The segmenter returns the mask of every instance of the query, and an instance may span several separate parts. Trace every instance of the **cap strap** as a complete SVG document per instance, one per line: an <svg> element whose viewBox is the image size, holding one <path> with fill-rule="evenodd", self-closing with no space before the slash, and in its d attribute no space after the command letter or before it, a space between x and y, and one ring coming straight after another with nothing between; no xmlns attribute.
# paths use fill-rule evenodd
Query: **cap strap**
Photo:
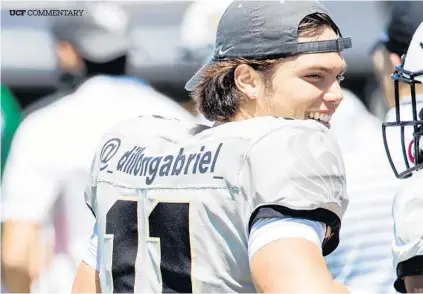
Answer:
<svg viewBox="0 0 423 294"><path fill-rule="evenodd" d="M248 59L255 59L259 60L264 59L274 59L292 56L293 55L309 53L316 53L339 52L352 47L351 37L339 37L338 39L321 41L301 42L284 43L280 44L276 43L272 46L265 48L265 46L259 46L258 50L252 52L250 47L237 48L237 52L232 52L234 48L229 48L223 53L218 54L213 57L213 61L218 61L229 60L234 58L241 57Z"/></svg>
<svg viewBox="0 0 423 294"><path fill-rule="evenodd" d="M345 38L339 38L335 40L318 41L298 43L296 45L296 51L295 49L291 52L295 53L314 53L335 52L339 52L352 47L352 42L350 37Z"/></svg>

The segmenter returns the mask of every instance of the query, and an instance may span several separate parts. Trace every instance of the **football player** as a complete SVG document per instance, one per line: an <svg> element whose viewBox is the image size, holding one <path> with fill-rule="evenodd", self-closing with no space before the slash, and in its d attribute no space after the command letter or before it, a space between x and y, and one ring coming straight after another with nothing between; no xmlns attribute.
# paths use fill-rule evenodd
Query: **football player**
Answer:
<svg viewBox="0 0 423 294"><path fill-rule="evenodd" d="M397 87L394 89L395 83L392 82L391 75L397 65L401 64L401 58L407 51L410 45L413 35L420 24L423 20L423 2L417 1L394 1L392 4L392 15L387 27L387 31L375 47L372 56L375 73L384 94L383 96L389 109L385 117L385 122L392 122L397 120L396 116L399 115L402 120L409 120L413 119L412 113L414 108L419 109L423 108L422 90L418 85L416 88L416 98L414 102L411 98L412 94L408 84L399 82ZM403 173L409 166L414 164L414 157L415 147L413 135L414 130L410 125L403 128L385 128L384 144L389 146L390 154L392 154L389 159L395 175L400 178L407 177L407 173ZM404 138L399 141L398 138Z"/></svg>
<svg viewBox="0 0 423 294"><path fill-rule="evenodd" d="M341 232L342 242L335 252L326 258L330 270L337 281L344 284L352 291L366 291L372 293L390 293L394 291L393 285L395 278L392 262L393 221L392 216L392 208L397 190L403 181L396 178L391 169L385 154L381 126L382 121L376 120L365 108L363 104L359 109L348 95L344 95L344 99L337 111L332 118L331 132L335 131L335 136L340 144L347 175L347 191L351 200L349 204L348 210L343 219L343 228ZM390 78L395 65L400 63L400 58L407 50L416 29L423 19L423 2L395 1L392 5L392 9L383 39L379 40L372 53L375 71L379 85L385 97L379 97L379 103L387 104L387 108L394 108L394 92L391 88L392 82ZM405 84L400 91L402 98L402 108L411 107L408 88ZM395 115L395 109L391 109L386 117L391 121ZM389 138L398 142L398 137L388 131ZM403 115L411 116L411 111L405 111ZM412 138L406 138L406 142L410 142ZM395 152L401 152L399 147Z"/></svg>
<svg viewBox="0 0 423 294"><path fill-rule="evenodd" d="M423 193L421 188L423 180L423 107L417 103L423 100L423 21L415 32L407 52L402 59L402 63L397 67L392 77L395 89L395 121L384 123L384 130L388 128L400 128L398 139L403 147L403 158L406 169L398 170L394 163L395 159L384 131L387 154L396 175L400 178L407 178L402 189L397 194L393 209L395 240L393 245L394 261L396 268L397 278L394 285L396 290L402 293L423 293ZM400 86L407 87L410 95L406 104L400 98ZM408 145L404 138L404 131L406 127L411 128L413 143Z"/></svg>
<svg viewBox="0 0 423 294"><path fill-rule="evenodd" d="M173 292L182 293L205 292L348 292L346 288L333 281L323 258L338 246L341 220L348 203L345 186L344 167L339 148L329 134L330 118L343 98L340 85L346 66L340 51L351 47L351 39L344 37L324 6L316 1L234 1L229 6L219 21L213 57L186 85L206 119L218 121L214 127L189 130L175 122L166 127L168 120L157 118L139 118L138 127L131 127L131 123L117 127L103 141L94 161L91 186L87 191L87 202L96 216L97 221L86 259L81 263L74 284L74 292L106 292ZM116 152L106 151L108 140L120 140L120 148ZM148 126L154 126L155 130L146 131Z"/></svg>
<svg viewBox="0 0 423 294"><path fill-rule="evenodd" d="M393 290L394 273L392 269L392 206L396 188L399 180L393 175L385 156L380 127L381 122L369 112L359 98L350 91L343 89L343 101L337 109L331 119L331 131L340 147L345 165L348 185L347 192L351 200L348 210L343 219L343 227L340 238L343 240L333 253L325 257L328 268L336 281L345 285L351 290L364 290L375 293L387 293ZM213 52L218 22L230 1L194 1L184 15L181 27L182 48L185 60L206 60Z"/></svg>
<svg viewBox="0 0 423 294"><path fill-rule="evenodd" d="M146 113L163 113L194 121L193 117L174 101L156 91L144 81L123 75L129 59L129 21L127 13L118 6L104 3L84 6L84 17L56 17L52 27L58 40L66 41L69 50L77 52L79 62L86 72L86 78L76 91L51 104L32 113L26 117L18 129L14 138L3 178L2 195L2 220L3 224L2 247L2 282L9 292L26 293L32 291L49 293L70 292L77 268L82 258L81 254L86 247L94 221L91 213L87 210L83 195L90 170L90 164L98 143L104 133L120 120ZM105 153L109 152L116 142L112 141ZM53 233L49 230L52 226Z"/></svg>

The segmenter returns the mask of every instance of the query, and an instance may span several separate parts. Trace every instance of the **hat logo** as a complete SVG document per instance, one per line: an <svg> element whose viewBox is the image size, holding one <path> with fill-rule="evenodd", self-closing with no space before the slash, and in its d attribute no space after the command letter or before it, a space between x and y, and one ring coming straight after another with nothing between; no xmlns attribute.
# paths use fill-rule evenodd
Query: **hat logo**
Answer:
<svg viewBox="0 0 423 294"><path fill-rule="evenodd" d="M218 55L220 56L224 56L229 50L229 48L225 50L222 50L222 46L220 49L219 47Z"/></svg>

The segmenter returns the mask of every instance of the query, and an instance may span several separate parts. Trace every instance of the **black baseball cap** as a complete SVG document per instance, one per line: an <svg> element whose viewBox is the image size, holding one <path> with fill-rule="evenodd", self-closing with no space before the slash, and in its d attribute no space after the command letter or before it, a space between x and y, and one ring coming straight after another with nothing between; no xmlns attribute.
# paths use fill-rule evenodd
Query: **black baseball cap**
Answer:
<svg viewBox="0 0 423 294"><path fill-rule="evenodd" d="M387 50L400 56L406 53L415 31L423 20L423 2L419 1L394 1L392 5L391 17L387 27L386 31L375 46L376 49L378 44L383 44Z"/></svg>
<svg viewBox="0 0 423 294"><path fill-rule="evenodd" d="M101 3L97 4L78 7L84 10L81 16L52 17L52 32L55 38L60 41L69 41L75 48L82 57L92 62L100 63L104 63L125 55L128 53L130 45L128 34L128 17L125 12L118 6L108 3Z"/></svg>
<svg viewBox="0 0 423 294"><path fill-rule="evenodd" d="M240 58L261 60L281 58L299 54L312 53L339 52L352 47L351 38L343 38L342 36L337 39L324 41L298 42L298 28L301 22L306 16L317 13L322 13L327 15L332 19L327 9L318 1L298 1L293 0L283 1L235 1L230 4L221 18L217 30L213 56L185 85L186 90L191 91L198 83L205 69L216 62Z"/></svg>

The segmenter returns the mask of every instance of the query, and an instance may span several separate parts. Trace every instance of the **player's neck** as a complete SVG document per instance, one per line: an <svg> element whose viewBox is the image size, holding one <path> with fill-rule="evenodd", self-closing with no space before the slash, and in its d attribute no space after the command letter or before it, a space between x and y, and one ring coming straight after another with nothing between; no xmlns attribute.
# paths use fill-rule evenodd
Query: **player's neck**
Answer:
<svg viewBox="0 0 423 294"><path fill-rule="evenodd" d="M233 122L246 120L247 119L252 117L248 115L242 111L240 111L230 119L228 120L216 120L214 124L213 123L213 127L215 127L229 122Z"/></svg>
<svg viewBox="0 0 423 294"><path fill-rule="evenodd" d="M401 100L408 99L411 97L411 90L409 85L407 84L401 84L399 88L399 95ZM416 96L423 95L423 85L417 84L416 83L415 88Z"/></svg>
<svg viewBox="0 0 423 294"><path fill-rule="evenodd" d="M185 101L187 102L182 102L180 105L187 111L194 116L197 116L199 114L197 106L195 102L193 101Z"/></svg>
<svg viewBox="0 0 423 294"><path fill-rule="evenodd" d="M246 109L242 108L240 108L238 112L229 120L232 121L241 121L253 118L255 115L249 113Z"/></svg>

